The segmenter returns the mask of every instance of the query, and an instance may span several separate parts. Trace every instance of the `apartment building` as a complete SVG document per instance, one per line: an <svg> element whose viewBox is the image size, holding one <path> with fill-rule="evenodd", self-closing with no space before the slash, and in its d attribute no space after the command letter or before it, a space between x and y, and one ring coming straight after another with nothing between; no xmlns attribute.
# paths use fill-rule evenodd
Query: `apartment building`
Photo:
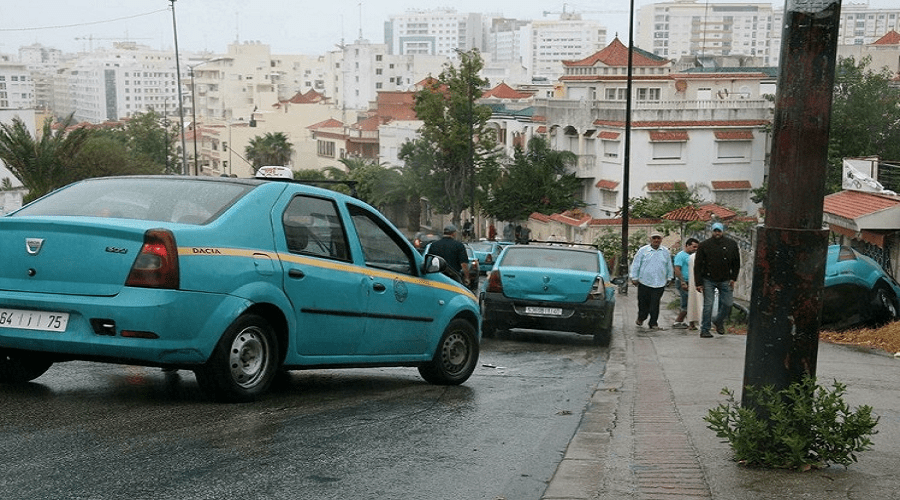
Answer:
<svg viewBox="0 0 900 500"><path fill-rule="evenodd" d="M706 200L754 213L757 207L750 199L751 189L760 187L764 182L769 138L766 128L770 123L772 103L763 97L767 83L775 79L773 68L698 68L676 71L673 61L636 48L633 55L632 97L629 191L623 192L624 149L626 114L628 48L616 38L610 45L590 57L565 63L565 73L559 80L553 98L535 98L532 129L525 132L546 135L554 149L571 151L579 155L575 175L584 180L582 198L593 218L612 217L627 198L659 195L678 186L696 189Z"/></svg>
<svg viewBox="0 0 900 500"><path fill-rule="evenodd" d="M34 82L28 69L25 64L10 62L0 62L0 109L33 109L35 106L35 95Z"/></svg>
<svg viewBox="0 0 900 500"><path fill-rule="evenodd" d="M178 95L177 75L174 54L166 51L160 51L132 42L118 42L110 49L101 49L85 54L57 69L56 75L52 81L53 95L52 102L57 115L74 114L75 120L96 123L124 118L152 109L160 114L177 109Z"/></svg>
<svg viewBox="0 0 900 500"><path fill-rule="evenodd" d="M480 51L484 51L484 22L482 13L462 13L450 8L427 10L409 10L404 14L391 16L384 26L384 40L388 47L388 54L407 55L439 55L453 58L457 50L466 51L476 48Z"/></svg>
<svg viewBox="0 0 900 500"><path fill-rule="evenodd" d="M893 8L877 9L870 9L866 3L843 3L841 7L838 45L869 45L874 43L891 30L900 32L900 3Z"/></svg>
<svg viewBox="0 0 900 500"><path fill-rule="evenodd" d="M777 66L780 54L783 8L764 3L712 3L693 0L678 0L680 1L653 3L640 8L636 14L635 45L659 56L676 59L682 56L726 56L741 55L762 57L767 66Z"/></svg>
<svg viewBox="0 0 900 500"><path fill-rule="evenodd" d="M582 59L602 49L607 43L607 29L596 20L584 20L578 13L565 13L557 20L544 20L532 21L523 37L522 58L523 63L532 76L555 80L563 74L562 61Z"/></svg>
<svg viewBox="0 0 900 500"><path fill-rule="evenodd" d="M376 96L381 92L407 91L413 88L417 82L431 75L439 75L448 59L445 55L415 54L389 54L387 44L372 44L363 38L343 47L340 72L343 85L340 93L336 94L339 104L346 109L362 111L368 110L376 100Z"/></svg>

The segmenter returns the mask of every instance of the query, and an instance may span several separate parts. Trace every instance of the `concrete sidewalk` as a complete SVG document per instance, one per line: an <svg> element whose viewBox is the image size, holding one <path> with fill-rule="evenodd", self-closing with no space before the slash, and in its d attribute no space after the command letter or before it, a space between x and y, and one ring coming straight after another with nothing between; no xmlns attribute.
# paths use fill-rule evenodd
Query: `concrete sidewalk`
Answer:
<svg viewBox="0 0 900 500"><path fill-rule="evenodd" d="M732 460L731 448L706 427L704 419L710 409L726 401L720 390L726 386L740 397L747 337L733 334L704 339L696 331L678 330L650 331L636 326L636 292L631 289L629 295L618 295L613 339L606 370L561 463L542 498L546 500L581 499L893 499L900 498L900 398L900 360L881 352L819 343L817 373L820 384L830 387L833 379L848 386L843 399L853 408L869 404L880 418L872 450L858 454L858 463L805 472L745 468ZM660 325L668 329L675 317L670 310L661 314ZM674 293L667 291L662 303L675 299Z"/></svg>

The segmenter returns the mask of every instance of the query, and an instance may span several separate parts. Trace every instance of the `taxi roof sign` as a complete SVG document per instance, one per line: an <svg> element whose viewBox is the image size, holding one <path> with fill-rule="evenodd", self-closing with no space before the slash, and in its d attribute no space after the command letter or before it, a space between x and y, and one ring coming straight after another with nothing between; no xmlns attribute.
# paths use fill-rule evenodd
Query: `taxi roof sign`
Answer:
<svg viewBox="0 0 900 500"><path fill-rule="evenodd" d="M280 178L293 179L293 171L289 167L281 166L262 166L257 170L255 177L260 178Z"/></svg>

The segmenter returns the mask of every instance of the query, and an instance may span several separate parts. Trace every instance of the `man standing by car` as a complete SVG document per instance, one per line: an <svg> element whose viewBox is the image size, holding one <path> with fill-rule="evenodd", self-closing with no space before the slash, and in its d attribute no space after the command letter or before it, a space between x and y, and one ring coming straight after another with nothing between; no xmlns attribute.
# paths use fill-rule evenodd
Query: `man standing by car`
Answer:
<svg viewBox="0 0 900 500"><path fill-rule="evenodd" d="M730 313L733 303L733 291L740 269L740 256L738 247L735 241L724 236L724 225L716 221L711 227L713 235L701 243L696 252L693 281L698 292L703 293L703 312L701 322L701 337L708 338L712 337L710 329L713 323L719 335L726 333L724 323ZM716 291L718 291L718 310L713 320L712 311Z"/></svg>
<svg viewBox="0 0 900 500"><path fill-rule="evenodd" d="M659 329L658 320L661 299L666 286L673 278L674 273L671 254L668 248L661 245L662 239L662 234L655 231L650 235L650 243L641 247L637 252L631 267L631 282L638 287L638 315L635 325L642 326L644 320L649 318L648 325L650 329Z"/></svg>
<svg viewBox="0 0 900 500"><path fill-rule="evenodd" d="M449 224L444 227L443 236L440 240L436 241L430 245L429 253L443 258L451 269L458 275L458 279L468 287L468 256L464 245L455 239L457 229L453 224Z"/></svg>

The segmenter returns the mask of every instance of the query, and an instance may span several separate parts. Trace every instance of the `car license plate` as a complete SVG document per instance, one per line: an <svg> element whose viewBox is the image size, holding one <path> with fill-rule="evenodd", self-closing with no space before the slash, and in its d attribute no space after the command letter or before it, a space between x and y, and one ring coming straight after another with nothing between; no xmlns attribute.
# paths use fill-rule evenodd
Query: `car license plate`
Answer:
<svg viewBox="0 0 900 500"><path fill-rule="evenodd" d="M68 313L42 311L7 309L0 308L0 328L12 328L59 332L65 332L69 318Z"/></svg>
<svg viewBox="0 0 900 500"><path fill-rule="evenodd" d="M526 306L525 310L526 314L544 315L561 316L562 314L562 308L537 307L533 306Z"/></svg>

